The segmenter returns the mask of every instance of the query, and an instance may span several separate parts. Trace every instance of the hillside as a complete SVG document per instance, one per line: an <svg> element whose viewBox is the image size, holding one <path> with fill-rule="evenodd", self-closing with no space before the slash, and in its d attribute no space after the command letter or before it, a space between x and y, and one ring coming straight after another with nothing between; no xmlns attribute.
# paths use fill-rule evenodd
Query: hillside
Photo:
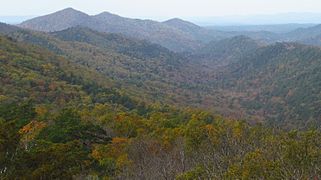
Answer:
<svg viewBox="0 0 321 180"><path fill-rule="evenodd" d="M227 66L217 84L223 89L237 93L239 97L237 101L248 111L248 114L255 114L259 116L264 116L268 119L278 123L275 124L283 124L291 126L291 124L301 124L300 127L305 127L309 124L320 126L320 92L321 62L321 52L320 48L307 46L293 43L279 43L261 48L254 53L242 58L237 62Z"/></svg>
<svg viewBox="0 0 321 180"><path fill-rule="evenodd" d="M158 102L169 103L173 105L196 107L204 109L237 119L242 118L252 122L270 122L275 125L281 125L285 127L304 127L308 124L319 123L319 116L318 103L320 96L316 93L311 93L311 89L318 89L318 80L319 72L317 74L319 49L306 46L295 45L295 50L291 50L293 45L289 45L288 49L278 44L266 45L244 36L239 36L232 38L212 42L192 55L186 54L176 54L158 45L139 40L131 39L121 35L98 32L87 28L77 27L49 34L21 31L10 34L12 38L42 46L47 48L66 57L70 62L83 65L100 74L115 81L118 86L126 89L126 93L138 99L148 102ZM255 61L269 62L273 64L264 65L259 68L250 69ZM303 73L307 79L292 79ZM293 92L291 99L283 93ZM308 109L303 111L300 104L305 104ZM288 72L283 70L290 69L294 70ZM278 48L282 51L273 50ZM241 74L234 74L241 71ZM298 62L293 60L298 58ZM290 60L296 62L292 64ZM249 64L244 65L245 61Z"/></svg>
<svg viewBox="0 0 321 180"><path fill-rule="evenodd" d="M174 56L174 54L167 49L159 45L150 43L143 40L131 39L122 35L118 34L106 33L102 33L86 28L81 27L77 27L71 28L65 30L52 33L51 34L56 37L62 40L71 42L74 41L87 43L104 49L113 50L119 53L127 55L138 58L147 59L155 58L159 58L162 56L170 55ZM172 57L166 57L169 59ZM175 61L174 59L171 61Z"/></svg>
<svg viewBox="0 0 321 180"><path fill-rule="evenodd" d="M164 106L158 104L150 105L136 101L125 95L107 79L92 71L40 47L11 40L5 37L0 36L0 170L0 179L37 179L108 178L131 179L184 179L191 178L218 179L261 178L272 179L280 177L287 178L303 178L318 177L320 173L320 141L321 135L319 131L293 131L289 132L257 126L251 126L245 122L230 120L202 111Z"/></svg>
<svg viewBox="0 0 321 180"><path fill-rule="evenodd" d="M23 30L8 34L11 38L41 46L46 48L65 57L71 62L83 65L100 74L116 81L117 85L129 90L127 92L138 98L142 98L146 101L166 101L175 102L176 96L180 97L180 101L188 103L192 100L183 98L187 95L192 96L197 96L185 88L192 87L191 80L189 76L191 70L187 69L183 71L185 61L183 57L160 46L143 41L127 38L122 35L101 33L87 28L77 27L62 31L49 34Z"/></svg>
<svg viewBox="0 0 321 180"><path fill-rule="evenodd" d="M227 65L235 61L237 61L242 57L254 52L255 51L261 46L265 45L264 44L245 36L236 36L234 37L225 39L218 41L212 41L194 53L196 57L202 58L204 62L205 61L209 63L214 63L212 62L218 63L215 65Z"/></svg>

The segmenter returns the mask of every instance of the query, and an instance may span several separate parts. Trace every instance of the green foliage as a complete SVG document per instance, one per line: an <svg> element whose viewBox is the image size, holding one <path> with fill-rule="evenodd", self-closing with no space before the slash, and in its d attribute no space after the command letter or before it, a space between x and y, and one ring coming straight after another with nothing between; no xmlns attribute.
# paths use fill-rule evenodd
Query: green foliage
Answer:
<svg viewBox="0 0 321 180"><path fill-rule="evenodd" d="M12 171L8 173L15 173L13 172L12 172L14 167L15 167L12 161L15 158L17 149L19 148L19 144L20 136L17 131L14 121L7 122L1 119L0 120L0 172L2 172L8 169L7 171ZM0 173L0 178L4 178L3 173Z"/></svg>
<svg viewBox="0 0 321 180"><path fill-rule="evenodd" d="M78 64L66 60L38 47L17 42L1 37L0 42L0 136L0 179L56 179L87 178L93 177L102 178L129 179L267 179L307 179L320 178L321 156L321 134L318 129L303 131L288 131L278 128L266 127L259 124L250 124L243 121L230 120L207 112L167 105L143 103L134 99L114 84L97 73ZM262 59L246 67L255 71L270 63L269 58L279 62L279 58L272 58L271 53L287 54L289 50L270 47L260 51ZM283 96L286 91L285 86L278 86L273 92ZM270 108L275 110L275 104L266 103ZM262 107L254 103L250 106ZM314 53L308 48L306 52ZM247 78L253 76L245 73ZM244 73L235 71L239 75ZM304 84L305 80L298 80ZM302 94L304 90L299 88Z"/></svg>
<svg viewBox="0 0 321 180"><path fill-rule="evenodd" d="M63 110L54 121L54 125L49 126L43 129L41 133L39 134L38 138L51 142L58 143L65 143L69 141L78 140L85 142L89 142L93 143L97 141L102 143L103 141L107 142L111 139L106 136L104 131L98 126L96 126L88 122L88 123L81 122L79 114L73 110Z"/></svg>
<svg viewBox="0 0 321 180"><path fill-rule="evenodd" d="M0 101L0 118L2 118L7 121L15 121L17 129L18 128L20 128L28 123L29 123L30 119L31 121L35 116L36 115L33 103L29 100L30 101L14 102L10 102L10 100L6 101Z"/></svg>
<svg viewBox="0 0 321 180"><path fill-rule="evenodd" d="M9 174L9 177L14 178L41 179L59 179L61 178L66 179L70 179L75 176L83 173L87 171L90 164L90 160L87 155L87 153L79 142L75 141L71 141L67 143L63 144L57 143L53 144L46 142L39 141L36 146L29 150L18 155L16 159L13 174Z"/></svg>
<svg viewBox="0 0 321 180"><path fill-rule="evenodd" d="M205 173L206 175L206 173L203 167L199 166L198 166L193 169L189 171L177 176L175 179L178 180L189 180L202 179L206 179Z"/></svg>

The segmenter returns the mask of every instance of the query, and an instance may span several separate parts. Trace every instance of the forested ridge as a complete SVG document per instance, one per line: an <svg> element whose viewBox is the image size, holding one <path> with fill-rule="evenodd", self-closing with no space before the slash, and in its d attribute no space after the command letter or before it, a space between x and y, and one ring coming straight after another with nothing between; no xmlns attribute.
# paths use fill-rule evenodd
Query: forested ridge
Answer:
<svg viewBox="0 0 321 180"><path fill-rule="evenodd" d="M279 129L266 127L260 124L250 125L244 121L235 121L204 111L187 108L180 108L157 104L146 104L130 98L117 89L112 81L102 78L93 71L68 61L42 48L1 37L0 42L1 83L0 114L0 158L0 179L55 179L88 178L92 177L119 179L244 179L252 178L257 179L281 179L294 178L299 179L320 178L321 155L320 146L321 132L317 130L295 131L286 131Z"/></svg>
<svg viewBox="0 0 321 180"><path fill-rule="evenodd" d="M280 33L263 31L251 32L226 32L210 29L176 18L162 22L126 18L106 12L92 16L70 8L52 14L32 19L16 26L0 23L0 179L175 179L179 180L196 179L321 179L321 50L319 46L320 27L316 26Z"/></svg>
<svg viewBox="0 0 321 180"><path fill-rule="evenodd" d="M113 81L124 90L126 94L136 99L151 103L160 102L177 106L185 106L204 109L235 119L246 119L252 122L268 122L269 124L289 128L307 128L313 126L320 127L320 94L319 96L320 58L321 50L317 47L284 42L269 44L257 41L245 36L237 36L217 41L211 41L198 50L188 53L176 53L158 45L142 40L127 37L121 34L115 34L100 32L84 27L77 26L61 31L50 33L35 32L27 30L14 30L5 34L18 41L30 43L44 47L55 53L64 56L66 60L84 66Z"/></svg>

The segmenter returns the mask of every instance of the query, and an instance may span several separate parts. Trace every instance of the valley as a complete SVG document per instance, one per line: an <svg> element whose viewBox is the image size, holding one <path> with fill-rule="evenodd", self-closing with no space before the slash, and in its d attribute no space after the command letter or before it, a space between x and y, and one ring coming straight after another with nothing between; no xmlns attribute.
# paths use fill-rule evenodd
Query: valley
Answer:
<svg viewBox="0 0 321 180"><path fill-rule="evenodd" d="M233 31L234 27L219 30L214 27L202 27L182 19L174 18L163 22L126 18L107 12L96 15L88 15L71 7L57 12L28 20L17 25L0 24L0 179L167 179L316 179L320 178L321 98L321 25L282 27L288 31L263 31L258 27L245 27L256 31L243 30Z"/></svg>

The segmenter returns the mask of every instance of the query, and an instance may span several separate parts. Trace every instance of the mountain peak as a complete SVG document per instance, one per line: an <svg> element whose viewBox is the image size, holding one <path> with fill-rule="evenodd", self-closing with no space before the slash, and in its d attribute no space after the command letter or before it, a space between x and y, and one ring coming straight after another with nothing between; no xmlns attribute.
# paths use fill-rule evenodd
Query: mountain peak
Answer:
<svg viewBox="0 0 321 180"><path fill-rule="evenodd" d="M69 8L63 9L54 13L50 14L51 15L63 14L72 15L72 14L77 15L84 15L88 16L87 14L78 10L74 9L70 7Z"/></svg>
<svg viewBox="0 0 321 180"><path fill-rule="evenodd" d="M67 11L78 11L74 9L75 8L69 7L62 10L63 12L64 10Z"/></svg>
<svg viewBox="0 0 321 180"><path fill-rule="evenodd" d="M95 19L105 21L105 22L107 21L111 22L109 21L122 21L128 18L124 18L118 15L105 11L106 12L103 12L92 17Z"/></svg>
<svg viewBox="0 0 321 180"><path fill-rule="evenodd" d="M118 16L118 15L105 11L103 12L102 12L94 16Z"/></svg>
<svg viewBox="0 0 321 180"><path fill-rule="evenodd" d="M202 28L200 27L199 26L188 21L183 20L178 18L174 18L163 22L165 24L182 30L198 30Z"/></svg>
<svg viewBox="0 0 321 180"><path fill-rule="evenodd" d="M185 20L178 18L173 18L168 20L163 22L163 23L168 24L183 24L193 26L199 27L197 25Z"/></svg>
<svg viewBox="0 0 321 180"><path fill-rule="evenodd" d="M67 8L48 15L34 18L26 21L20 24L19 26L24 28L37 30L40 31L58 31L71 27L81 25L86 22L90 21L90 16L80 11L76 10L72 8Z"/></svg>
<svg viewBox="0 0 321 180"><path fill-rule="evenodd" d="M56 13L59 12L63 12L66 11L64 12L69 11L79 11L71 7L69 7L64 9L63 9L56 12Z"/></svg>
<svg viewBox="0 0 321 180"><path fill-rule="evenodd" d="M164 22L184 22L184 20L179 18L171 18L173 19L169 19Z"/></svg>

